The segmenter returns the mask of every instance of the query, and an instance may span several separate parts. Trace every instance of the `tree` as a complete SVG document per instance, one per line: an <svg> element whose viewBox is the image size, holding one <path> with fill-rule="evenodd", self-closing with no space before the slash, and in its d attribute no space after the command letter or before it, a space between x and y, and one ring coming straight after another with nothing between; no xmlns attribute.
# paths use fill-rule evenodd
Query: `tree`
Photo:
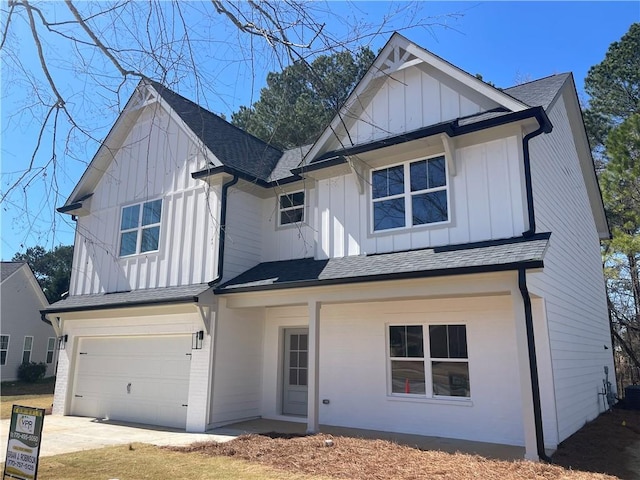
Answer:
<svg viewBox="0 0 640 480"><path fill-rule="evenodd" d="M634 23L620 41L611 44L602 62L590 68L585 81L585 90L590 96L589 105L585 112L585 122L599 174L605 208L613 239L603 242L603 258L613 336L615 340L617 366L620 384L640 381L640 278L639 274L640 252L640 23Z"/></svg>
<svg viewBox="0 0 640 480"><path fill-rule="evenodd" d="M640 370L640 113L636 113L609 132L606 143L606 152L609 160L600 177L605 205L613 239L605 244L605 263L609 297L609 305L613 327L614 336L625 353L629 364ZM628 379L635 382L640 379L636 376Z"/></svg>
<svg viewBox="0 0 640 480"><path fill-rule="evenodd" d="M4 209L21 210L13 219L23 231L31 231L40 223L39 242L49 241L56 230L54 208L64 202L79 172L85 168L140 79L153 79L194 100L215 113L226 109L228 98L217 87L224 83L246 88L241 80L256 78L256 71L281 70L294 63L307 70L317 56L349 51L396 31L444 26L451 15L434 18L423 15L429 5L419 2L387 3L385 12L372 23L361 14L361 6L351 3L333 3L299 0L233 2L226 0L202 2L120 0L116 2L91 1L37 2L33 0L10 0L1 5L0 46L3 77L3 108L7 119L3 133L7 139L16 131L28 129L32 134L19 157L4 162L17 166L4 170L0 192L0 204ZM5 100L8 93L21 95L19 104L13 104Z"/></svg>
<svg viewBox="0 0 640 480"><path fill-rule="evenodd" d="M283 148L291 148L311 143L316 140L335 115L359 80L363 77L375 58L374 54L369 47L359 48L354 55L349 51L338 52L331 55L322 55L317 57L310 63L298 61L278 73L270 72L267 77L267 86L261 90L259 100L249 107L243 106L232 115L232 123L267 142Z"/></svg>
<svg viewBox="0 0 640 480"><path fill-rule="evenodd" d="M620 124L631 115L640 111L640 23L634 23L620 41L611 44L602 62L590 68L584 82L586 92L590 97L589 107L585 112L585 121L589 135L592 148L597 150L604 146L608 132L615 126Z"/></svg>
<svg viewBox="0 0 640 480"><path fill-rule="evenodd" d="M62 294L68 291L72 267L73 251L73 246L58 246L49 251L40 246L27 248L25 252L14 255L12 261L21 262L25 262L30 266L44 293L48 301L52 303L61 299Z"/></svg>

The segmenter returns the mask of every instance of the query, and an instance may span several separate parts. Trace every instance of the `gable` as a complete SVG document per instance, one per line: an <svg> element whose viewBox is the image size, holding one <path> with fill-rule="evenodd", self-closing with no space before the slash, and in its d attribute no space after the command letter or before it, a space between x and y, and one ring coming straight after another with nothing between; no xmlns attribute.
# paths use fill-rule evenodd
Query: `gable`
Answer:
<svg viewBox="0 0 640 480"><path fill-rule="evenodd" d="M367 73L352 92L342 108L314 145L307 157L307 163L327 152L400 135L417 129L467 116L489 111L519 112L528 108L525 103L487 84L416 45L396 32L382 50Z"/></svg>

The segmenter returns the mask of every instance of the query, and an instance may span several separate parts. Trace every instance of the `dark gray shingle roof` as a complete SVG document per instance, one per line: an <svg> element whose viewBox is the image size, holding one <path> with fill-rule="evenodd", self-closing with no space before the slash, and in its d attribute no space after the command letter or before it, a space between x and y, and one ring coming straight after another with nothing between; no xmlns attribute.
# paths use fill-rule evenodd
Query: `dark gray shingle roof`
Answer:
<svg viewBox="0 0 640 480"><path fill-rule="evenodd" d="M267 181L277 181L291 176L292 174L291 170L299 167L305 155L306 155L313 145L312 144L286 150L280 159L275 168L269 177Z"/></svg>
<svg viewBox="0 0 640 480"><path fill-rule="evenodd" d="M162 97L219 160L225 165L243 172L262 180L267 180L281 157L283 152L235 126L218 116L156 82L150 82Z"/></svg>
<svg viewBox="0 0 640 480"><path fill-rule="evenodd" d="M25 264L25 262L1 262L0 273L0 280L3 281L11 275Z"/></svg>
<svg viewBox="0 0 640 480"><path fill-rule="evenodd" d="M520 266L541 267L550 234L537 234L529 239L519 238L393 253L344 257L325 260L303 259L262 263L220 286L215 293L232 293L240 291L260 290L382 280L448 275L486 271L511 270Z"/></svg>
<svg viewBox="0 0 640 480"><path fill-rule="evenodd" d="M504 89L503 92L525 103L530 106L541 106L546 109L554 99L565 82L571 75L570 73L563 73L550 76L519 85Z"/></svg>
<svg viewBox="0 0 640 480"><path fill-rule="evenodd" d="M194 301L194 297L201 295L210 288L208 284L197 284L193 285L135 290L123 292L70 296L51 305L44 311L51 313L69 311L76 311L102 309L161 303L176 303Z"/></svg>

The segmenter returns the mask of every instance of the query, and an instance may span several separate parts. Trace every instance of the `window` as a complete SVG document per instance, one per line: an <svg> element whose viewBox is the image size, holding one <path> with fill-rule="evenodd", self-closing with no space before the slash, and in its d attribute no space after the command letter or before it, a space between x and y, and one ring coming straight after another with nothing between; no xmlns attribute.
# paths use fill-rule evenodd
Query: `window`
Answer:
<svg viewBox="0 0 640 480"><path fill-rule="evenodd" d="M407 326L389 326L389 351L392 394L405 394L426 396L429 390L432 396L463 397L470 397L469 375L466 332L466 325L429 325L428 330L428 341L425 342L424 327L420 325L409 325Z"/></svg>
<svg viewBox="0 0 640 480"><path fill-rule="evenodd" d="M5 365L6 363L8 352L9 340L10 336L8 335L0 335L0 365Z"/></svg>
<svg viewBox="0 0 640 480"><path fill-rule="evenodd" d="M300 191L284 194L279 196L279 225L287 225L302 222L304 221L304 191Z"/></svg>
<svg viewBox="0 0 640 480"><path fill-rule="evenodd" d="M48 340L47 346L46 363L50 365L53 361L54 353L56 342L56 338L54 337L49 337Z"/></svg>
<svg viewBox="0 0 640 480"><path fill-rule="evenodd" d="M371 179L372 189L373 231L377 231L449 221L447 176L446 171L446 162L443 156L433 158L423 159L373 171Z"/></svg>
<svg viewBox="0 0 640 480"><path fill-rule="evenodd" d="M24 339L23 352L22 359L22 363L29 363L31 360L31 354L33 341L33 337L31 336L25 336Z"/></svg>
<svg viewBox="0 0 640 480"><path fill-rule="evenodd" d="M123 207L122 211L120 233L120 257L125 256L158 250L159 244L161 216L162 200L155 200L149 202Z"/></svg>

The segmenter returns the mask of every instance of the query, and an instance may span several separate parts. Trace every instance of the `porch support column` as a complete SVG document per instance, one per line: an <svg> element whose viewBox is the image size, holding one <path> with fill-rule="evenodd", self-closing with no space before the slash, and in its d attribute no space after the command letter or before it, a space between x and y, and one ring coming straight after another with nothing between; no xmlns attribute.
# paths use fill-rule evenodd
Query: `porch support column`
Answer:
<svg viewBox="0 0 640 480"><path fill-rule="evenodd" d="M539 461L537 445L531 376L529 360L529 352L526 327L525 308L524 302L520 291L517 287L511 291L515 328L518 368L520 383L522 410L522 417L524 429L525 451L525 459L533 461Z"/></svg>
<svg viewBox="0 0 640 480"><path fill-rule="evenodd" d="M312 300L308 302L308 325L309 329L308 348L308 399L307 422L307 432L312 434L319 432L319 416L318 412L319 408L319 351L320 313L321 303L316 300Z"/></svg>

